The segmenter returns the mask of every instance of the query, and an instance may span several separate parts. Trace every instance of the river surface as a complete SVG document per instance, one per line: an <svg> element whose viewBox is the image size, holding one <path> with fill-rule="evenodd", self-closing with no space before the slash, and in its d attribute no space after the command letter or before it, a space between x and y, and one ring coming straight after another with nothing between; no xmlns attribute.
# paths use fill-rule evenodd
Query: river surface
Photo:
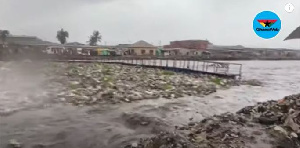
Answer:
<svg viewBox="0 0 300 148"><path fill-rule="evenodd" d="M158 132L162 129L166 130L177 125L185 124L191 120L197 121L209 116L226 112L235 112L245 106L254 104L261 101L282 99L285 96L300 92L300 61L234 61L234 63L239 63L243 64L243 79L257 79L263 82L264 86L236 86L226 90L218 90L217 92L202 98L196 97L188 97L171 100L164 99L152 100L145 100L135 103L103 106L87 107L75 107L70 105L58 103L53 100L53 93L61 86L47 86L52 88L53 92L45 91L43 77L30 75L26 76L17 72L6 68L1 64L0 70L0 148L6 148L9 140L14 139L22 143L24 148L103 148L105 147L110 148L121 147L140 138L147 137ZM147 125L141 125L139 121L147 121Z"/></svg>

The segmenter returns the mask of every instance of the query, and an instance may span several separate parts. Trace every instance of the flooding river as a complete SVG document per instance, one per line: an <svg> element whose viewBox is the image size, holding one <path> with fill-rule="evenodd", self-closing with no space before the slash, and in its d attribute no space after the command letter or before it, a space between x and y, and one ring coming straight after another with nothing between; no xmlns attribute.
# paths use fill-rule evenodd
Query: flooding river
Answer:
<svg viewBox="0 0 300 148"><path fill-rule="evenodd" d="M226 112L234 112L243 107L261 101L281 99L287 95L298 93L300 92L300 61L235 61L233 62L243 64L243 78L248 79L257 79L263 82L264 86L239 86L233 87L227 90L219 90L218 92L202 98L194 97L188 97L172 100L161 99L155 100L145 100L134 103L109 106L93 107L76 107L54 102L53 93L60 86L47 86L52 88L53 92L45 92L43 87L45 83L42 76L28 76L20 78L20 73L13 71L2 66L0 68L0 148L5 148L11 138L21 142L25 148L100 148L105 147L109 148L120 147L129 142L133 142L143 137L147 137L158 132L162 129L166 130L172 128L176 125L184 124L191 120L196 121L209 116ZM139 124L142 121L147 121L147 126Z"/></svg>

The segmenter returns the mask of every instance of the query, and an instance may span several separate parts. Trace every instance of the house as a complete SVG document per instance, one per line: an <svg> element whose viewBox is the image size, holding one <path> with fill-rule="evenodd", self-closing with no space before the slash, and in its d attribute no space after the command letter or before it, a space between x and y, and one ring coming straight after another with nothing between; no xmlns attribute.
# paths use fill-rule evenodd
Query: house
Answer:
<svg viewBox="0 0 300 148"><path fill-rule="evenodd" d="M6 40L7 46L10 52L12 53L12 52L16 54L19 53L40 52L45 51L46 47L50 46L54 46L58 45L58 44L46 41L44 41L34 36L23 36L9 35ZM1 42L0 40L0 44L4 44Z"/></svg>
<svg viewBox="0 0 300 148"><path fill-rule="evenodd" d="M50 54L63 54L66 50L66 48L62 46L57 46L59 45L55 46L50 46L46 48L45 53Z"/></svg>
<svg viewBox="0 0 300 148"><path fill-rule="evenodd" d="M128 51L125 53L128 55L146 55L151 56L156 54L157 47L154 47L156 46L150 44L145 41L141 40L142 41L139 41L135 43L128 46Z"/></svg>
<svg viewBox="0 0 300 148"><path fill-rule="evenodd" d="M94 56L103 55L116 55L115 48L115 46L105 46L101 45L97 46L93 46L82 44L75 42L71 43L67 43L62 45L52 46L47 47L47 53L50 54L56 54L75 55L90 55ZM48 52L49 51L51 52Z"/></svg>
<svg viewBox="0 0 300 148"><path fill-rule="evenodd" d="M8 44L15 45L32 46L45 46L54 45L58 45L58 44L46 41L44 41L34 36L21 36L11 35L7 37L6 41ZM0 42L1 44L1 39Z"/></svg>
<svg viewBox="0 0 300 148"><path fill-rule="evenodd" d="M180 51L179 50L181 49L171 48L165 48L161 50L163 51L162 52L164 56L173 56L180 55Z"/></svg>
<svg viewBox="0 0 300 148"><path fill-rule="evenodd" d="M197 49L193 49L181 48L164 48L162 51L164 56L175 56L180 55L185 56L200 55L201 55L201 52L203 51L198 51Z"/></svg>
<svg viewBox="0 0 300 148"><path fill-rule="evenodd" d="M190 49L200 50L202 51L206 50L208 46L208 45L212 44L208 41L206 40L184 40L180 41L172 41L171 40L170 45L165 45L164 48L173 48Z"/></svg>
<svg viewBox="0 0 300 148"><path fill-rule="evenodd" d="M96 49L97 51L97 55L100 56L115 56L116 55L116 51L111 49L105 48L98 48Z"/></svg>
<svg viewBox="0 0 300 148"><path fill-rule="evenodd" d="M114 49L116 53L116 55L120 55L118 56L124 55L128 55L129 53L129 46L130 48L131 44L118 44L120 45L116 45Z"/></svg>
<svg viewBox="0 0 300 148"><path fill-rule="evenodd" d="M183 40L181 41L172 41L171 40L170 45L165 45L163 51L163 52L165 56L178 55L193 56L197 55L201 55L202 53L202 52L206 51L208 47L211 43L209 41L205 40Z"/></svg>
<svg viewBox="0 0 300 148"><path fill-rule="evenodd" d="M207 50L211 50L209 49L215 50L219 50L217 49L222 50L243 50L246 48L244 46L240 45L231 46L227 46L215 45L209 44L207 48Z"/></svg>

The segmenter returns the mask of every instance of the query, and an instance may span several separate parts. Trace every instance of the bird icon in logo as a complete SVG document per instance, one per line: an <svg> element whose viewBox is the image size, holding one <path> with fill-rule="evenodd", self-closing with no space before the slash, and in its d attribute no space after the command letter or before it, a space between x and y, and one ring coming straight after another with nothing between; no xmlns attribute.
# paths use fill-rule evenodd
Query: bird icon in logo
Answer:
<svg viewBox="0 0 300 148"><path fill-rule="evenodd" d="M274 24L275 24L277 20L256 20L264 27L270 27Z"/></svg>

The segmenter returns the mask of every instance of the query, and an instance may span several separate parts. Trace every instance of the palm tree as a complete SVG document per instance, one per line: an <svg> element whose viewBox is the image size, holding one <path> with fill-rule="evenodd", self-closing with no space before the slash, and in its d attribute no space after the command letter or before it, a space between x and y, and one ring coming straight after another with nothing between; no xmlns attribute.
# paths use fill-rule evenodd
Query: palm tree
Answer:
<svg viewBox="0 0 300 148"><path fill-rule="evenodd" d="M9 36L10 32L7 30L0 30L0 38L3 43L5 43L8 36Z"/></svg>
<svg viewBox="0 0 300 148"><path fill-rule="evenodd" d="M8 49L4 48L7 46L5 46L6 40L10 33L8 30L0 30L0 38L2 42L2 44L4 45L0 46L1 51L0 49L0 58L1 60L7 51L6 50ZM1 49L2 48L4 49Z"/></svg>
<svg viewBox="0 0 300 148"><path fill-rule="evenodd" d="M88 41L91 46L96 46L98 42L101 42L102 37L99 31L95 31L94 31L92 36L91 34L89 41Z"/></svg>
<svg viewBox="0 0 300 148"><path fill-rule="evenodd" d="M67 41L68 36L69 38L69 33L63 29L62 29L58 31L57 30L57 34L56 38L58 39L61 44L65 44Z"/></svg>

